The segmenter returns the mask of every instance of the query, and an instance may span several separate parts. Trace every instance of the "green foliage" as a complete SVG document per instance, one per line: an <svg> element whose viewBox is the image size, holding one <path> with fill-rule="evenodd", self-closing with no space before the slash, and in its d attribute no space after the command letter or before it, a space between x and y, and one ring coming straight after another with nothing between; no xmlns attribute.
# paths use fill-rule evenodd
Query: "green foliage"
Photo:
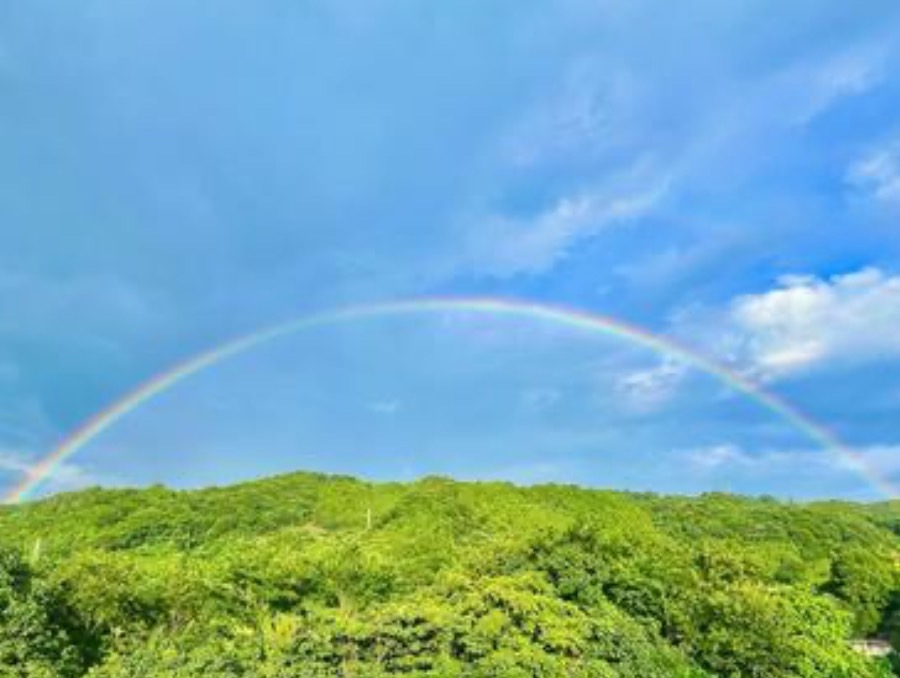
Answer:
<svg viewBox="0 0 900 678"><path fill-rule="evenodd" d="M843 642L849 630L849 619L831 601L798 591L746 582L741 582L716 589L697 599L690 641L692 645L691 654L697 656L714 674L722 676L799 676L812 678L822 676L862 677L878 675L879 668L870 665L862 658L847 651Z"/></svg>
<svg viewBox="0 0 900 678"><path fill-rule="evenodd" d="M884 549L873 550L853 545L849 545L838 550L831 561L830 578L822 588L845 602L855 613L855 631L859 634L867 634L876 631L881 624L893 592L900 589L900 570L891 551Z"/></svg>
<svg viewBox="0 0 900 678"><path fill-rule="evenodd" d="M391 676L709 678L713 676L873 678L891 675L890 666L854 653L848 639L870 634L900 638L900 506L835 503L797 505L716 494L694 499L593 491L554 485L521 489L506 483L460 483L433 477L411 484L369 484L345 477L296 474L225 488L180 493L160 487L123 491L88 490L0 511L0 663L0 678L89 676L93 678Z"/></svg>
<svg viewBox="0 0 900 678"><path fill-rule="evenodd" d="M16 676L41 677L82 675L86 667L95 656L96 641L85 632L59 590L46 581L35 577L30 567L13 551L0 549L0 674L3 678Z"/></svg>

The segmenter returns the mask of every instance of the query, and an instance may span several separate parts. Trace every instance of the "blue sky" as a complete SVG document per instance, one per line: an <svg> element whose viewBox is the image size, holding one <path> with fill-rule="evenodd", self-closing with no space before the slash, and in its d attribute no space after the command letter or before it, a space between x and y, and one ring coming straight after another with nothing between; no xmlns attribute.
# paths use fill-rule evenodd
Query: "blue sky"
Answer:
<svg viewBox="0 0 900 678"><path fill-rule="evenodd" d="M0 6L0 486L11 486L70 429L144 379L200 350L266 325L337 305L432 295L503 295L561 304L612 315L681 341L765 385L837 432L885 477L900 478L900 8L895 2L687 2L668 5L641 1L473 2L84 2L37 0ZM200 486L302 468L407 480L428 473L680 492L727 490L795 497L876 497L865 480L787 424L708 376L641 348L528 322L438 314L344 324L280 340L191 379L121 421L62 467L45 491L99 484Z"/></svg>

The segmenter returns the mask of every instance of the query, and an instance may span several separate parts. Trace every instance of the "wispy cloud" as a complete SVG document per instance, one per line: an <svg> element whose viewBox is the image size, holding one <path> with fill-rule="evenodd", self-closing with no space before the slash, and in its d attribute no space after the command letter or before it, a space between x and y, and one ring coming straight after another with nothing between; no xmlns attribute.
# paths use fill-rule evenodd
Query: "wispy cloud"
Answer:
<svg viewBox="0 0 900 678"><path fill-rule="evenodd" d="M683 362L672 359L666 358L657 365L649 368L630 371L620 376L616 383L616 392L623 397L628 407L643 412L651 411L659 408L676 395L679 386L689 369Z"/></svg>
<svg viewBox="0 0 900 678"><path fill-rule="evenodd" d="M72 462L65 462L55 467L53 473L48 476L43 484L42 490L48 492L69 491L102 484L110 484L111 478L99 475L80 465ZM9 488L13 486L26 477L33 465L37 460L34 454L14 449L0 448L0 475L10 479L6 481Z"/></svg>
<svg viewBox="0 0 900 678"><path fill-rule="evenodd" d="M705 447L696 448L679 452L678 455L689 463L695 470L704 471L710 471L731 466L739 466L744 467L756 464L757 460L733 443L724 443Z"/></svg>
<svg viewBox="0 0 900 678"><path fill-rule="evenodd" d="M796 99L795 122L806 123L827 110L842 99L863 94L878 86L883 79L889 52L879 43L873 43L837 54L826 60L804 65L797 69L791 69L785 73L786 94L792 94ZM791 85L802 85L791 91Z"/></svg>
<svg viewBox="0 0 900 678"><path fill-rule="evenodd" d="M398 413L402 410L403 405L401 401L397 399L386 399L371 402L366 405L367 409L372 412L379 415L394 415Z"/></svg>
<svg viewBox="0 0 900 678"><path fill-rule="evenodd" d="M495 214L480 219L470 233L469 258L471 267L481 273L505 279L520 274L538 274L547 272L566 257L579 242L596 235L607 228L628 223L648 214L664 197L668 188L667 179L635 179L626 182L633 185L627 187L609 186L586 190L561 197L552 206L529 217L523 217Z"/></svg>
<svg viewBox="0 0 900 678"><path fill-rule="evenodd" d="M612 65L598 53L575 61L562 73L557 92L544 95L501 142L501 155L521 172L525 168L530 175L552 177L561 170L581 177L582 189L569 189L530 214L489 210L471 217L464 244L471 270L499 278L547 274L555 270L578 246L615 226L640 220L679 200L684 190L698 181L720 181L722 176L753 170L760 149L777 143L844 100L871 91L882 82L890 52L877 40L814 58L800 58L774 68L745 75L738 89L717 78L710 78L708 91L692 92L675 101L659 74L643 65L618 62ZM648 111L670 106L679 134L668 133ZM735 164L735 156L746 160Z"/></svg>
<svg viewBox="0 0 900 678"><path fill-rule="evenodd" d="M888 141L880 147L870 150L852 164L847 173L847 181L852 187L870 196L880 203L900 208L900 139Z"/></svg>
<svg viewBox="0 0 900 678"><path fill-rule="evenodd" d="M869 445L854 450L857 459L812 449L769 449L753 451L734 443L727 442L708 446L676 451L675 457L684 461L698 473L722 472L736 474L775 475L804 470L808 471L814 466L818 471L840 474L859 472L859 461L882 476L890 477L900 473L900 445L894 444Z"/></svg>

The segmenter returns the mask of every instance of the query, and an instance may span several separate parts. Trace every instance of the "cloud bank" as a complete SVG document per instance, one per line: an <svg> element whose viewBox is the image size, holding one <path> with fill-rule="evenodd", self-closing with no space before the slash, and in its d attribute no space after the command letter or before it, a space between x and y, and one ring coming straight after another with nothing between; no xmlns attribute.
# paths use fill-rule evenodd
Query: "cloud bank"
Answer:
<svg viewBox="0 0 900 678"><path fill-rule="evenodd" d="M687 330L706 337L704 341L713 343L712 351L757 379L771 381L816 371L900 359L900 275L892 275L877 268L866 268L855 272L825 277L806 275L788 275L780 277L773 288L759 293L741 295L733 299L724 310L708 315L700 314L687 322L695 326Z"/></svg>

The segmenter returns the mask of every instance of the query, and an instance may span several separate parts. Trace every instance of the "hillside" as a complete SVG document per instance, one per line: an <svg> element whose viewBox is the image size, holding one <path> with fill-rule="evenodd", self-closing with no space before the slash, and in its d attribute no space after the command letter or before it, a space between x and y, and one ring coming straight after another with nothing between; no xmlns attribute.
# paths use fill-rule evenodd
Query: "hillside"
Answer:
<svg viewBox="0 0 900 678"><path fill-rule="evenodd" d="M690 498L591 490L555 485L524 488L502 483L463 483L435 477L408 484L374 484L343 477L298 473L227 487L194 491L93 489L0 510L0 676L118 678L144 676L629 676L635 678L725 676L829 676L855 678L893 675L887 661L868 660L849 649L848 638L892 634L900 621L900 505L837 503L795 504L718 494Z"/></svg>

